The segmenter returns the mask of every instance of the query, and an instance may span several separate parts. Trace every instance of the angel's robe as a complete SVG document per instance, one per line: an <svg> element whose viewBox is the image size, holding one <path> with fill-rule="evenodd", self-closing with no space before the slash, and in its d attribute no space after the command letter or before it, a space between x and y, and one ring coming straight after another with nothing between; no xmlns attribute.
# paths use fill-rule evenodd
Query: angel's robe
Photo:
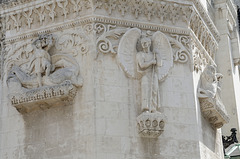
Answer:
<svg viewBox="0 0 240 159"><path fill-rule="evenodd" d="M151 63L152 60L154 60L154 54L151 52L146 53L144 52L137 53L138 72L140 72L143 76L141 79L141 97L142 107L142 111L146 111L155 112L158 108L160 105L159 86L157 72L157 65Z"/></svg>

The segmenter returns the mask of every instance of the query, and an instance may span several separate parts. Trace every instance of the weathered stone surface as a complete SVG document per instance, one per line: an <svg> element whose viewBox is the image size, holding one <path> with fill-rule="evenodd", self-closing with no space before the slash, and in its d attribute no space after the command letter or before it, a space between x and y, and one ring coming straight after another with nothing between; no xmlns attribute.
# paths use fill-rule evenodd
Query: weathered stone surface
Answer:
<svg viewBox="0 0 240 159"><path fill-rule="evenodd" d="M222 102L221 97L221 85L222 75L217 73L216 72L216 68L211 65L207 65L200 77L200 82L198 90L198 95L200 103L201 110L203 114L204 117L208 119L211 124L216 128L221 128L224 124L229 122L229 118L226 112L225 107Z"/></svg>
<svg viewBox="0 0 240 159"><path fill-rule="evenodd" d="M144 112L138 116L137 119L138 130L140 135L144 137L146 137L155 138L160 136L164 130L165 123L165 119L166 117L162 114L158 112L154 113Z"/></svg>
<svg viewBox="0 0 240 159"><path fill-rule="evenodd" d="M20 52L16 51L13 51L15 57L8 58L7 61L11 65L6 65L6 69L9 70L8 72L7 82L9 90L9 99L11 100L11 104L16 107L19 112L24 113L33 111L33 110L41 108L42 109L49 108L53 106L66 105L72 104L72 102L75 96L77 91L77 87L81 87L83 82L79 72L79 66L75 59L72 56L64 54L57 54L50 56L49 51L54 44L53 37L52 35L43 34L38 37L32 44L32 48L29 44L27 50L24 46ZM20 61L18 57L27 52L28 52L28 57L25 58L25 61Z"/></svg>
<svg viewBox="0 0 240 159"><path fill-rule="evenodd" d="M206 0L177 0L173 1L165 0L32 0L20 0L0 5L1 23L2 42L1 59L2 60L0 90L1 105L0 110L0 158L18 158L65 159L72 158L95 159L117 158L136 159L153 159L157 158L170 159L182 158L203 159L223 159L221 140L221 130L212 128L201 109L204 102L210 105L219 115L213 114L222 121L227 120L221 112L223 104L231 108L238 105L235 99L228 97L236 94L239 83L238 73L238 51L235 10L231 0L214 1ZM208 65L216 66L217 71L224 74L223 82L222 97L215 95L199 99L198 95L199 82L204 69ZM229 95L225 91L226 87L232 88ZM219 87L214 87L211 94L219 94L214 89ZM19 113L16 108L29 113ZM230 109L231 116L236 117L232 112L237 112ZM50 91L47 98L46 91Z"/></svg>
<svg viewBox="0 0 240 159"><path fill-rule="evenodd" d="M71 104L76 94L77 90L77 88L73 85L72 85L70 81L66 81L65 83L59 85L51 86L46 86L39 88L32 89L23 93L13 94L9 94L9 97L11 100L12 105L20 112L23 113L27 113L37 109L44 109L56 106L68 105Z"/></svg>

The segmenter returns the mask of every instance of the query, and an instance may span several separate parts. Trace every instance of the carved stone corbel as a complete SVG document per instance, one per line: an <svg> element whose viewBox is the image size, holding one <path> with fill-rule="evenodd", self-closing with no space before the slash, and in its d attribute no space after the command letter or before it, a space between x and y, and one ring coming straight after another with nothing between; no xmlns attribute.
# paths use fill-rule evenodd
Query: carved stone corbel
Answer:
<svg viewBox="0 0 240 159"><path fill-rule="evenodd" d="M205 118L209 121L214 128L220 128L226 123L228 123L229 119L229 118L226 112L225 107L222 102L220 94L221 90L221 84L222 74L218 73L216 73L216 69L215 66L211 65L207 65L200 77L200 85L198 89L198 96L202 113Z"/></svg>
<svg viewBox="0 0 240 159"><path fill-rule="evenodd" d="M44 109L56 106L71 104L77 92L77 88L81 87L83 84L83 80L80 74L80 69L78 63L71 54L62 54L58 53L51 56L48 51L54 44L53 35L45 34L40 36L30 45L27 44L17 50L9 53L9 58L6 65L7 74L7 84L9 88L9 96L11 103L19 112L24 113L30 112L37 109ZM28 57L25 59L21 59L21 57Z"/></svg>
<svg viewBox="0 0 240 159"><path fill-rule="evenodd" d="M160 136L164 130L165 122L166 118L164 114L158 112L152 113L146 112L144 112L138 116L137 119L138 133L143 137L149 137L156 138Z"/></svg>

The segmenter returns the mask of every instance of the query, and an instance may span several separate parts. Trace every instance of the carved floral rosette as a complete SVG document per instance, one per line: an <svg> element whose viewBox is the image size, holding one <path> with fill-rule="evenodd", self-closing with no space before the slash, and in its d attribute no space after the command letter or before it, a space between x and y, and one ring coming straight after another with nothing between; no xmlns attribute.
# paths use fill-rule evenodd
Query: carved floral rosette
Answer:
<svg viewBox="0 0 240 159"><path fill-rule="evenodd" d="M203 115L211 124L214 128L220 128L225 124L229 122L229 117L228 117L224 108L224 106L222 102L213 98L199 98L201 109Z"/></svg>
<svg viewBox="0 0 240 159"><path fill-rule="evenodd" d="M148 112L144 112L138 116L137 119L138 133L143 137L156 138L160 136L164 130L165 122L165 115L159 112L152 113Z"/></svg>
<svg viewBox="0 0 240 159"><path fill-rule="evenodd" d="M9 94L9 97L11 100L12 105L20 112L23 113L27 113L37 109L44 109L56 106L62 106L68 104L72 102L77 92L77 88L69 81L67 81L63 83L58 85L50 86L45 86L29 90L23 93L21 93Z"/></svg>

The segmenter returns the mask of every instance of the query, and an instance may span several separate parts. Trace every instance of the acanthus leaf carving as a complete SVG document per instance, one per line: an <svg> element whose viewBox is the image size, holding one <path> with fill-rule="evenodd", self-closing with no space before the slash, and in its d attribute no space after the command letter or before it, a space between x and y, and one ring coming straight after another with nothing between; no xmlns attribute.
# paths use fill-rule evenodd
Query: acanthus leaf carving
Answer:
<svg viewBox="0 0 240 159"><path fill-rule="evenodd" d="M190 20L193 15L194 11L192 7L184 6L182 8L183 15L181 16L183 16L183 20L188 24L189 27L190 25Z"/></svg>
<svg viewBox="0 0 240 159"><path fill-rule="evenodd" d="M88 39L85 34L81 32L75 33L77 32L71 32L63 34L61 36L60 35L56 41L56 49L62 52L64 52L66 50L71 53L74 55L72 56L76 56L80 53L79 52L82 54L86 54L89 50L89 46L88 43L89 43Z"/></svg>
<svg viewBox="0 0 240 159"><path fill-rule="evenodd" d="M13 24L17 31L19 31L19 30L21 26L21 17L22 17L20 12L19 12L15 14L12 14L10 15L11 17L14 22L14 24Z"/></svg>
<svg viewBox="0 0 240 159"><path fill-rule="evenodd" d="M97 34L101 34L100 35L97 39L96 44L97 44L98 52L100 52L104 54L109 53L115 55L117 54L116 47L117 49L117 45L114 45L111 41L110 39L115 40L119 40L122 35L128 30L127 28L121 29L113 29L117 27L113 25L108 25L107 28L104 24L98 23L96 24L95 24L94 28ZM97 54L98 56L98 53Z"/></svg>
<svg viewBox="0 0 240 159"><path fill-rule="evenodd" d="M133 0L131 6L132 13L135 15L135 18L139 18L137 17L142 13L142 9L141 8L143 4L141 3L144 3L140 0Z"/></svg>
<svg viewBox="0 0 240 159"><path fill-rule="evenodd" d="M6 30L10 30L11 26L10 21L10 17L11 16L7 15L6 14L5 19Z"/></svg>
<svg viewBox="0 0 240 159"><path fill-rule="evenodd" d="M201 17L195 13L192 17L190 21L190 27L196 36L199 41L211 57L213 60L217 49L217 43L213 36L212 38L211 32L210 34L207 27L206 27L201 19Z"/></svg>
<svg viewBox="0 0 240 159"><path fill-rule="evenodd" d="M56 6L56 0L55 0L50 4L45 5L46 9L49 11L49 15L52 20L53 23L55 20L56 14L55 10Z"/></svg>
<svg viewBox="0 0 240 159"><path fill-rule="evenodd" d="M189 60L190 54L190 37L185 35L183 35L171 34L169 38L169 40L173 48L175 48L175 52L173 56L174 56L174 61L177 62L181 63L185 63ZM191 62L192 64L192 61Z"/></svg>
<svg viewBox="0 0 240 159"><path fill-rule="evenodd" d="M127 12L129 8L128 3L128 1L126 0L119 0L119 6L118 4L119 11L120 11L122 16L126 15L125 14L125 12Z"/></svg>
<svg viewBox="0 0 240 159"><path fill-rule="evenodd" d="M108 14L111 15L112 14L112 10L116 9L117 4L116 6L116 0L109 0L109 2L107 3L105 3L105 7L107 11L108 9Z"/></svg>
<svg viewBox="0 0 240 159"><path fill-rule="evenodd" d="M50 17L50 19L55 23L56 13L56 6L59 6L63 14L57 16L64 16L66 18L67 15L74 14L76 13L76 17L80 12L86 11L84 10L90 8L93 6L94 10L99 9L104 9L110 14L118 10L122 16L126 15L130 16L134 15L136 19L141 14L145 14L148 20L153 18L158 17L161 23L168 21L172 22L173 24L177 24L177 22L186 22L187 26L191 26L191 29L196 33L196 29L192 29L192 25L198 25L198 21L204 22L200 25L204 25L209 30L205 30L209 33L204 37L210 36L212 37L211 41L215 41L213 40L219 41L219 34L213 22L208 17L200 3L198 3L194 0L193 5L191 4L179 3L167 1L138 0L119 0L121 1L111 0L107 1L103 0L94 0L93 3L88 0L72 0L68 2L67 0L52 0L42 3L36 3L36 7L25 8L21 11L14 10L6 14L6 16L9 16L13 19L8 22L9 29L15 29L18 31L26 26L20 24L21 22L14 14L19 11L19 15L23 17L23 12L28 13L30 12L27 10L34 10L35 13L39 15L37 21L40 21L40 25L44 25L42 22ZM206 47L208 52L216 50L217 45L216 42ZM36 18L32 16L27 19L29 19L27 27L31 25L30 19ZM24 4L21 2L14 2L14 6ZM197 17L193 15L195 14L202 18L198 19L194 19ZM73 10L69 10L69 7L73 7ZM207 41L205 40L199 39L202 42ZM14 15L15 17L13 18L9 15ZM45 25L51 24L50 23L46 23ZM38 8L39 12L35 10ZM212 55L215 53L209 53ZM214 48L211 47L214 46Z"/></svg>
<svg viewBox="0 0 240 159"><path fill-rule="evenodd" d="M76 14L76 16L78 16L80 11L82 10L81 0L72 0L70 1L73 5L73 9Z"/></svg>
<svg viewBox="0 0 240 159"><path fill-rule="evenodd" d="M167 17L168 13L168 4L165 2L160 2L158 5L158 12L157 13L159 14L157 14L160 19L161 23L163 23Z"/></svg>
<svg viewBox="0 0 240 159"><path fill-rule="evenodd" d="M65 0L61 1L57 1L57 5L61 8L62 8L62 15L64 15L65 20L67 16L67 15L69 12L67 8L68 2L68 0Z"/></svg>
<svg viewBox="0 0 240 159"><path fill-rule="evenodd" d="M31 18L32 14L32 9L30 9L26 12L23 12L23 14L27 21L28 28L30 29L31 27L32 22L33 24L33 18Z"/></svg>
<svg viewBox="0 0 240 159"><path fill-rule="evenodd" d="M171 4L173 5L169 5L169 11L172 13L168 15L170 15L170 19L174 25L176 23L176 19L177 21L180 17L180 15L179 15L181 11L179 5L177 4Z"/></svg>
<svg viewBox="0 0 240 159"><path fill-rule="evenodd" d="M152 2L148 1L145 1L144 3L145 9L144 13L147 17L150 22L152 16L154 16L156 11L155 12L155 7L156 7L154 3L153 4L153 0Z"/></svg>
<svg viewBox="0 0 240 159"><path fill-rule="evenodd" d="M213 65L215 64L211 62L213 61L211 61L209 56L206 55L208 54L203 51L200 51L196 45L195 47L196 43L194 46L194 43L192 47L193 59L193 63L194 71L198 72L197 73L204 70L202 69L204 68L208 65Z"/></svg>
<svg viewBox="0 0 240 159"><path fill-rule="evenodd" d="M41 6L34 8L34 12L38 15L39 19L40 25L42 25L44 20L45 20L44 9L45 11L45 6Z"/></svg>

